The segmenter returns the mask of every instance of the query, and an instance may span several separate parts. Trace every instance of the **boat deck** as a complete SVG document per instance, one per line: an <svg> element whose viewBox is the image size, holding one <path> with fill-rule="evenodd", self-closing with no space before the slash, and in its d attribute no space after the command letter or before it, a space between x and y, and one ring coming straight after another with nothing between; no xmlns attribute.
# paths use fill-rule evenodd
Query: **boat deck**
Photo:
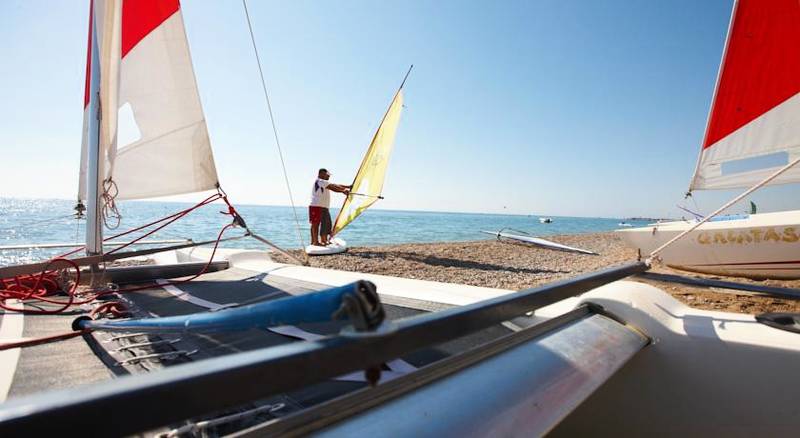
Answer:
<svg viewBox="0 0 800 438"><path fill-rule="evenodd" d="M150 430L145 435L189 432L211 436L234 433L254 436L325 432L348 437L368 430L377 435L448 435L459 424L467 434L510 436L527 430L531 436L549 433L554 436L678 434L748 436L769 429L771 435L791 434L797 425L797 394L782 390L795 384L800 340L797 334L760 324L753 316L691 309L651 285L622 281L598 285L598 276L619 275L636 264L520 292L273 263L265 253L223 250L218 256L229 267L176 287L166 284L126 295L136 318L206 312L337 287L362 279L374 282L389 319L398 320L390 328L401 331L405 344L394 343L396 331L320 338L341 331L343 323L330 322L223 333L124 333L102 332L40 346L0 351L0 394L11 399L0 412L3 430L48 434L84 428L83 412L103 412L97 420L113 436ZM67 332L74 318L92 309L72 314L48 316L0 314L0 341ZM385 361L378 387L368 388L363 371L322 379ZM173 254L161 263L193 263L210 255L198 250L193 254ZM482 317L497 323L488 328L457 339ZM408 318L436 310L446 310L435 317ZM79 391L52 391L97 382ZM499 315L488 316L512 301L516 304ZM453 336L426 336L452 330ZM523 309L537 309L518 318Z"/></svg>
<svg viewBox="0 0 800 438"><path fill-rule="evenodd" d="M345 326L344 322L332 321L262 329L204 334L198 333L114 333L98 331L89 335L37 346L1 352L0 382L9 381L7 397L11 399L48 390L67 388L111 379L121 375L143 373L178 364L305 340L312 340L337 333ZM281 275L281 269L261 271L233 268L210 273L196 280L175 286L159 281L162 286L126 294L121 298L129 304L134 318L193 314L328 289L337 281L314 282ZM259 412L261 420L289 414L365 387L367 383L362 373L355 373L240 408L239 412L256 409L260 406L281 406L267 413ZM501 324L486 330L431 348L418 351L383 365L382 381L390 380L452 355L511 333L511 329ZM56 315L32 315L0 314L3 333L10 332L9 325L22 325L21 337L41 337L70 331L72 320L92 310L87 306L84 310ZM453 306L448 304L400 296L387 296L384 305L387 319L394 320Z"/></svg>

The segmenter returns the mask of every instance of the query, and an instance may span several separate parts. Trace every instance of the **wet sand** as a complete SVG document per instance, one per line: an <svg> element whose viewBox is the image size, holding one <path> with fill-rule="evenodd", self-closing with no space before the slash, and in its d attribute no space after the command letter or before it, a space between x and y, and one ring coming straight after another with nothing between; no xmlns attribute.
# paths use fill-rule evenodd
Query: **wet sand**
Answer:
<svg viewBox="0 0 800 438"><path fill-rule="evenodd" d="M311 266L342 270L514 290L532 287L635 260L637 252L626 247L622 241L612 233L594 233L590 234L550 236L546 238L561 243L598 252L598 256L585 255L539 249L524 245L491 240L481 241L391 245L376 247L353 247L346 253L329 256L311 258ZM772 311L800 312L800 301L703 286L696 286L633 277L629 279L654 285L686 304L696 308L756 314ZM704 278L768 286L800 289L800 280L785 281L779 280L756 281L739 278L688 273L664 267L654 267L653 272ZM276 255L275 260L285 262L284 256Z"/></svg>

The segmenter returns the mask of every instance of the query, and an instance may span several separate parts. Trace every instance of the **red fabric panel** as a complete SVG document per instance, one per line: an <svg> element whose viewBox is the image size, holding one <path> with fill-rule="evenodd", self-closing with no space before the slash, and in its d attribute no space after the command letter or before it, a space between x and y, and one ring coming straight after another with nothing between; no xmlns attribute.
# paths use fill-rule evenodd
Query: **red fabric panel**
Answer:
<svg viewBox="0 0 800 438"><path fill-rule="evenodd" d="M179 0L124 0L122 10L121 57L125 57L128 52L146 36L160 25L168 18L180 9Z"/></svg>
<svg viewBox="0 0 800 438"><path fill-rule="evenodd" d="M733 20L715 99L713 104L703 148L707 148L796 94L800 93L800 0L739 0Z"/></svg>
<svg viewBox="0 0 800 438"><path fill-rule="evenodd" d="M90 1L89 22L89 27L87 49L86 71L85 78L84 108L86 108L89 103L91 79L91 70L92 48L92 31L94 11L93 8L93 0Z"/></svg>

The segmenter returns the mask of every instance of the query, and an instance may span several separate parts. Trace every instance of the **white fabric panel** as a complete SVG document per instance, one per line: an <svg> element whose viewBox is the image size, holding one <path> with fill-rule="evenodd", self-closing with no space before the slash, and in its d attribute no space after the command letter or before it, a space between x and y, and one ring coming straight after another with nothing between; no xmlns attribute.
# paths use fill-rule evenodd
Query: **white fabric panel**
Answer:
<svg viewBox="0 0 800 438"><path fill-rule="evenodd" d="M784 151L788 152L790 161L800 155L800 94L797 94L719 141L702 152L699 164L691 185L690 189L721 189L750 187L761 181L782 166L727 175L722 175L722 164L728 162L766 155ZM789 170L770 183L776 184L800 182L800 166Z"/></svg>
<svg viewBox="0 0 800 438"><path fill-rule="evenodd" d="M129 103L142 138L129 145L119 145L111 174L119 189L118 199L137 199L203 191L215 188L217 181L216 169L192 66L181 14L179 10L139 42L121 61L118 108Z"/></svg>

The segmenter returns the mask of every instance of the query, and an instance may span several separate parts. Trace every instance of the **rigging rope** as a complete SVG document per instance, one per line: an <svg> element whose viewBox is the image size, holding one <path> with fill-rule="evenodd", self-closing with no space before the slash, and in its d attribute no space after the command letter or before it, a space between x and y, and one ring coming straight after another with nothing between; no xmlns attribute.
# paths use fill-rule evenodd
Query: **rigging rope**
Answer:
<svg viewBox="0 0 800 438"><path fill-rule="evenodd" d="M122 289L113 288L105 291L91 290L82 293L80 300L76 302L76 292L80 278L80 271L75 263L68 259L58 258L51 261L49 265L58 262L67 263L75 272L75 279L66 290L68 301L53 300L45 297L59 292L58 284L53 279L53 271L44 270L34 282L34 275L24 279L19 276L15 278L15 284L7 285L5 279L0 279L0 307L8 311L26 314L58 314L73 306L82 305L92 303L104 296L160 287L150 284ZM24 339L10 342L0 343L0 351L37 345L68 339L89 333L91 330L80 330L48 336ZM89 317L93 319L102 318L105 314L115 318L130 316L125 304L120 301L108 301L98 306L89 313ZM193 280L206 273L212 263L219 244L225 232L236 224L235 222L224 226L219 233L209 260L197 274L185 279L162 283L162 285L179 285ZM5 304L6 299L13 299L24 301L29 305L37 305L31 299L47 303L61 305L61 307L53 310L21 308L15 308Z"/></svg>
<svg viewBox="0 0 800 438"><path fill-rule="evenodd" d="M281 146L273 112L271 104L256 43L246 0L242 0L248 26L251 41L258 67L263 92L266 102L269 116L276 144L282 167L284 177L292 209L298 236L302 249L306 246L303 238L301 228L295 206ZM303 251L307 263L308 261L308 255Z"/></svg>
<svg viewBox="0 0 800 438"><path fill-rule="evenodd" d="M51 259L39 275L19 275L12 278L0 278L0 309L27 314L58 314L71 307L91 303L101 297L111 294L129 292L151 288L151 284L123 289L100 290L94 289L81 292L79 298L76 293L80 278L80 270L78 264L65 257L83 249L83 247ZM210 266L225 232L232 227L239 224L238 214L220 188L216 193L195 205L139 227L108 237L106 241L114 239L158 224L157 227L107 253L114 253L139 241L155 233L193 211L214 201L222 199L228 207L228 211L220 212L234 218L233 222L223 227L218 235L209 259L205 266L196 274L186 279L171 282L167 284L181 284L192 280L204 274ZM6 304L6 300L21 300L30 306L38 302L59 305L54 309L33 309L22 307L13 307ZM66 275L50 267L56 264L65 264L69 266L61 271L74 270L75 281L65 281L61 279ZM101 310L119 315L121 311L119 305L101 307ZM49 297L60 292L65 293L68 297L67 301L53 299Z"/></svg>
<svg viewBox="0 0 800 438"><path fill-rule="evenodd" d="M39 220L21 224L15 226L0 228L0 231L16 231L17 229L29 227L39 225L43 225L52 222L70 218L76 218L75 213L67 215L62 215L55 217Z"/></svg>

